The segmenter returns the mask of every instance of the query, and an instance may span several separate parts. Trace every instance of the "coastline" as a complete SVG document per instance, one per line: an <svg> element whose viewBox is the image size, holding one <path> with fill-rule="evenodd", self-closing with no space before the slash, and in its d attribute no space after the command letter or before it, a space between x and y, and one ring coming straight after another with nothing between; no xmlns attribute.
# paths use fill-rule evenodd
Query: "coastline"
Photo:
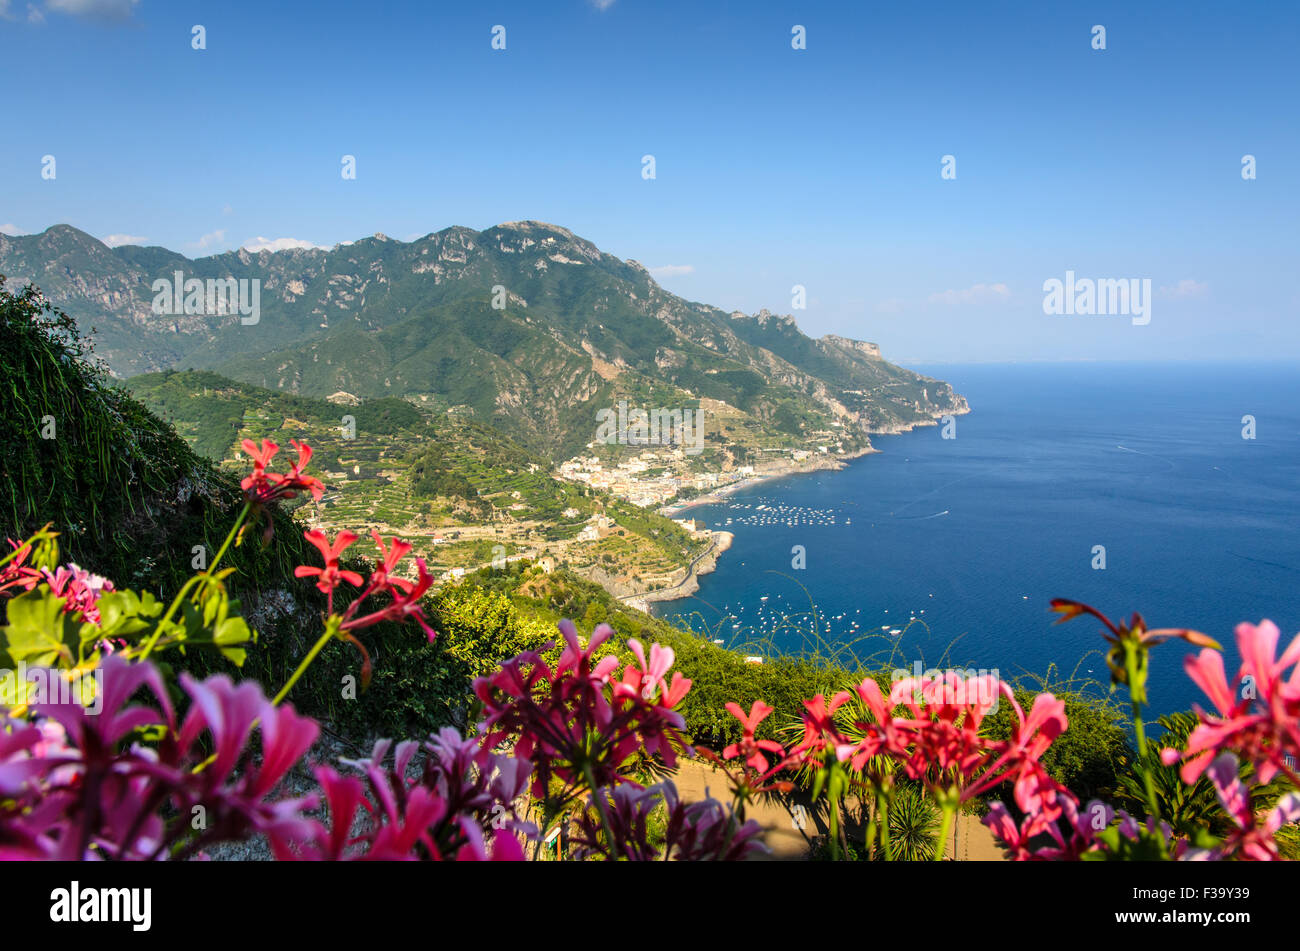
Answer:
<svg viewBox="0 0 1300 951"><path fill-rule="evenodd" d="M697 558L688 566L686 574L682 580L675 585L617 598L621 603L646 613L650 613L650 605L657 602L682 599L694 594L699 588L698 577L716 570L717 558L729 548L734 540L734 533L727 531L710 531L711 543L709 549Z"/></svg>
<svg viewBox="0 0 1300 951"><path fill-rule="evenodd" d="M854 452L827 456L827 462L809 465L784 464L725 485L708 493L688 500L674 502L657 509L658 514L673 518L690 509L702 505L715 504L740 491L777 479L793 475L843 470L851 461L881 451L871 446Z"/></svg>
<svg viewBox="0 0 1300 951"><path fill-rule="evenodd" d="M796 475L843 470L853 461L880 452L873 444L854 452L828 456L824 464L819 457L813 465L785 464L726 485L707 494L682 502L675 502L657 509L658 513L670 518L676 518L690 509L704 505L716 504L741 491L774 480ZM715 544L710 551L688 567L686 577L676 585L620 598L623 603L649 614L652 603L688 598L699 589L698 576L715 570L718 557L731 546L734 536L732 532L712 531ZM872 431L869 435L896 435L913 431L918 428L937 426L944 415L966 415L972 411L963 397L962 406L940 416L887 430ZM727 536L724 544L718 544L719 536Z"/></svg>

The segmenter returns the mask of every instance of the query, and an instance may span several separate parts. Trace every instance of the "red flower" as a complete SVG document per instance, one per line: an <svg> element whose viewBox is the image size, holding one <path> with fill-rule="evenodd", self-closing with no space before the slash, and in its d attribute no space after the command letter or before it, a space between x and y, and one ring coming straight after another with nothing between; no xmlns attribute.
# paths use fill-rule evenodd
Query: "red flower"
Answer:
<svg viewBox="0 0 1300 951"><path fill-rule="evenodd" d="M299 566L294 569L295 577L318 577L317 588L324 593L331 595L341 580L356 586L362 585L362 577L355 572L339 568L339 557L346 548L356 541L358 536L346 530L341 532L334 543L330 544L326 535L320 530L304 531L304 537L319 549L325 561L325 567Z"/></svg>
<svg viewBox="0 0 1300 951"><path fill-rule="evenodd" d="M240 483L251 500L259 504L265 504L278 499L296 497L298 491L308 491L318 502L324 491L324 485L318 479L302 474L312 455L312 450L309 445L290 440L292 446L297 450L299 457L287 474L282 475L265 471L280 447L268 439L264 439L260 448L250 440L243 440L242 445L253 461L253 472Z"/></svg>
<svg viewBox="0 0 1300 951"><path fill-rule="evenodd" d="M389 579L393 570L402 559L412 551L412 545L394 536L391 542L391 549L385 547L384 541L378 532L372 531L372 536L381 554L381 559L376 562L376 568L370 579L370 584L377 586L390 586Z"/></svg>
<svg viewBox="0 0 1300 951"><path fill-rule="evenodd" d="M832 753L837 761L843 762L853 753L854 745L841 731L834 719L834 712L851 698L847 690L836 693L828 706L822 694L817 694L810 700L803 700L805 711L803 715L804 736L801 742L791 750L792 756L801 757L811 756L820 759L823 753Z"/></svg>
<svg viewBox="0 0 1300 951"><path fill-rule="evenodd" d="M29 592L43 579L42 571L29 565L24 564L33 552L30 542L19 544L8 538L9 543L15 550L11 559L0 567L0 594L13 587Z"/></svg>
<svg viewBox="0 0 1300 951"><path fill-rule="evenodd" d="M436 639L438 632L427 623L420 601L432 585L433 579L428 573L423 558L416 558L418 575L417 582L388 577L386 568L381 566L371 577L363 594L345 612L341 630L354 631L385 621L401 623L413 618L424 631L430 644ZM383 608L360 617L354 617L359 605L372 593L376 592L381 586L386 587L393 598L392 602ZM394 553L400 544L409 551L410 546L394 538ZM387 559L394 558L390 552Z"/></svg>
<svg viewBox="0 0 1300 951"><path fill-rule="evenodd" d="M767 770L769 764L762 751L775 753L779 756L784 756L785 751L781 744L772 740L757 740L754 733L762 721L775 709L756 699L751 706L749 714L745 715L742 708L734 702L728 702L725 707L742 725L743 735L740 743L727 746L723 751L723 757L727 759L743 757L745 762L754 769L762 772Z"/></svg>

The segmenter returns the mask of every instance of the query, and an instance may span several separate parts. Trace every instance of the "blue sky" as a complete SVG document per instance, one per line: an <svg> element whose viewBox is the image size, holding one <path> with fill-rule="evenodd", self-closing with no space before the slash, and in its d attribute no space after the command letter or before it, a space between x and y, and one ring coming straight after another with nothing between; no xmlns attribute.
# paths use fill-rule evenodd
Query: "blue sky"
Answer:
<svg viewBox="0 0 1300 951"><path fill-rule="evenodd" d="M0 0L0 77L9 93L8 131L0 145L0 228L28 234L65 221L102 238L162 245L193 256L288 239L327 246L377 232L406 239L457 224L480 228L527 217L563 224L613 254L642 261L676 294L731 309L791 312L791 287L807 288L807 308L793 311L803 330L878 341L892 360L921 362L1082 359L1300 359L1300 240L1299 5L1291 3L791 3L648 0L372 4L157 0ZM1043 314L1043 282L1071 270L1081 277L1151 279L1154 298L1146 327L1122 317L1054 317ZM341 179L342 155L356 155L357 180ZM1242 156L1255 155L1259 177L1242 180ZM793 25L806 27L807 50L791 49ZM205 26L207 49L191 49L192 25ZM57 178L41 179L42 156L55 155ZM506 50L490 48L495 24L506 26ZM955 156L956 179L940 178L942 156ZM1093 25L1106 26L1106 50L1092 49ZM642 179L642 155L655 155L656 179Z"/></svg>

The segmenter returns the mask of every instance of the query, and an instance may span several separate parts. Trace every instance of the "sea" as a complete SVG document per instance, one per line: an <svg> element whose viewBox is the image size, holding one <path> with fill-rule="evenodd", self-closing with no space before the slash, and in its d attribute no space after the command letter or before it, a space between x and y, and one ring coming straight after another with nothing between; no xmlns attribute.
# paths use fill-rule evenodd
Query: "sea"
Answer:
<svg viewBox="0 0 1300 951"><path fill-rule="evenodd" d="M1139 611L1149 627L1191 627L1223 643L1230 676L1238 668L1233 629L1242 621L1274 620L1286 644L1300 627L1300 365L1059 363L917 367L918 371L948 381L969 400L971 412L942 425L872 439L877 452L853 460L842 470L794 475L764 482L681 513L735 537L693 597L654 605L655 614L753 657L802 654L904 670L941 668L982 669L1028 686L1106 694L1110 687L1100 623L1087 618L1056 625L1048 603L1057 596L1086 602L1117 621ZM1151 710L1156 715L1208 703L1182 669L1191 647L1173 640L1153 649L1149 686Z"/></svg>

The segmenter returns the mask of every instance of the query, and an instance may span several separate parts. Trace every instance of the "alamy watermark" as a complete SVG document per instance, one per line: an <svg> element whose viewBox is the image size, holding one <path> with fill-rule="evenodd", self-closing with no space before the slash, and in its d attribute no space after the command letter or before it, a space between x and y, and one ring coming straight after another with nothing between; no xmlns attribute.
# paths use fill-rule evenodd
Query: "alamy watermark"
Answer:
<svg viewBox="0 0 1300 951"><path fill-rule="evenodd" d="M151 283L154 296L151 309L155 315L193 315L224 316L238 313L242 325L254 325L260 322L260 279L210 278L205 280L197 278L185 279L183 271L175 271L174 279L160 278Z"/></svg>
<svg viewBox="0 0 1300 951"><path fill-rule="evenodd" d="M597 427L596 441L611 445L618 444L637 446L679 446L686 454L696 455L703 451L705 434L703 409L630 408L626 400L621 400L616 408L603 408L596 411Z"/></svg>
<svg viewBox="0 0 1300 951"><path fill-rule="evenodd" d="M897 703L905 701L906 690L910 687L912 702L918 705L976 705L991 713L997 710L1001 693L999 669L967 669L957 668L924 670L921 661L916 660L911 670L896 668L891 673L891 702Z"/></svg>
<svg viewBox="0 0 1300 951"><path fill-rule="evenodd" d="M1149 325L1151 317L1151 279L1102 279L1076 278L1073 270L1067 270L1065 280L1050 278L1044 282L1043 313L1050 315L1113 315L1132 316L1132 325Z"/></svg>
<svg viewBox="0 0 1300 951"><path fill-rule="evenodd" d="M88 714L95 715L101 713L103 701L103 671L98 668L70 679L64 672L56 668L28 667L25 661L19 661L17 670L0 668L0 705L10 707L23 704L83 705Z"/></svg>

